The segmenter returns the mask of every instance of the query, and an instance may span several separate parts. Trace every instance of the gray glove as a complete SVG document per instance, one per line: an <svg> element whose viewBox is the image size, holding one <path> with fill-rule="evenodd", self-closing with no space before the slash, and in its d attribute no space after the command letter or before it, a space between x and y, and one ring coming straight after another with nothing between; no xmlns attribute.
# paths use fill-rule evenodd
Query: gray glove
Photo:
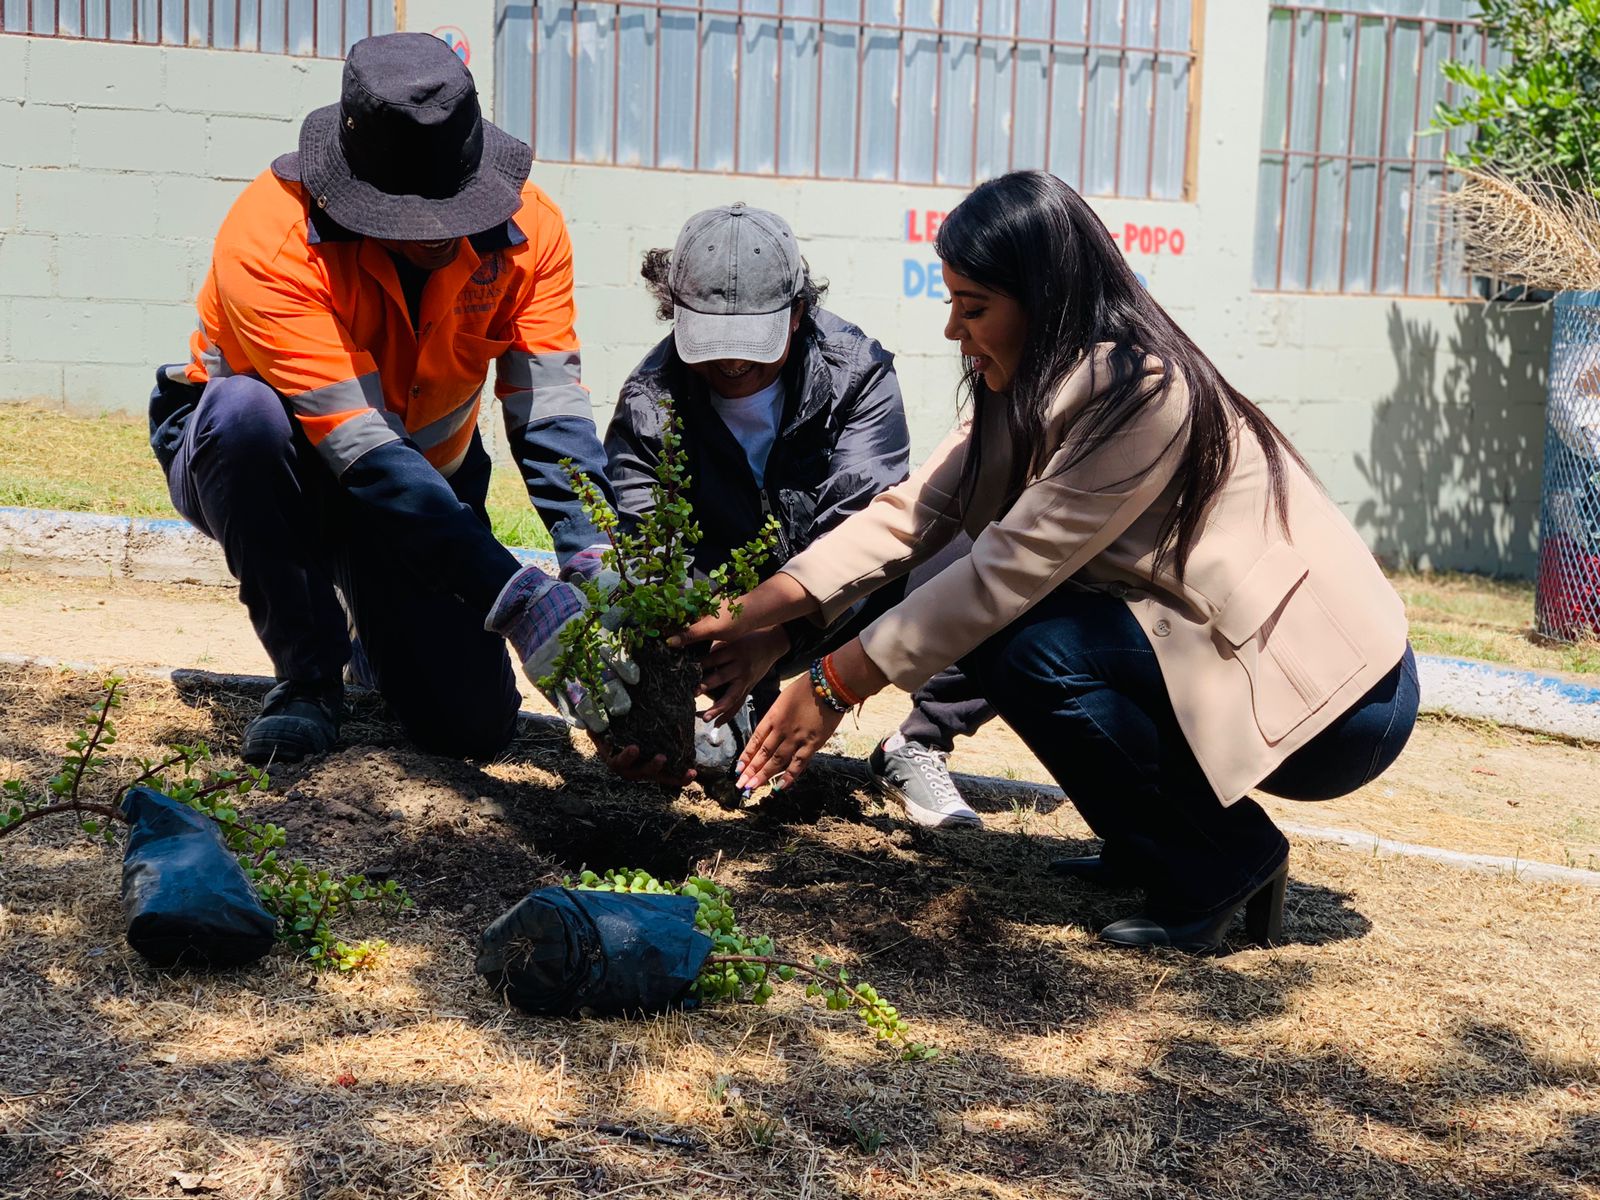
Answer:
<svg viewBox="0 0 1600 1200"><path fill-rule="evenodd" d="M694 736L695 764L698 774L713 776L730 773L753 732L753 702L748 696L742 706L722 724L713 724L696 715Z"/></svg>
<svg viewBox="0 0 1600 1200"><path fill-rule="evenodd" d="M582 620L588 605L579 589L551 578L536 567L521 568L505 585L485 620L485 629L505 636L517 650L526 676L543 692L568 723L601 735L609 730L609 718L629 712L632 702L627 687L639 681L638 665L619 652L601 651L606 665L603 694L597 699L581 684L569 681L552 691L546 691L539 682L551 674L562 651L561 632L574 621Z"/></svg>

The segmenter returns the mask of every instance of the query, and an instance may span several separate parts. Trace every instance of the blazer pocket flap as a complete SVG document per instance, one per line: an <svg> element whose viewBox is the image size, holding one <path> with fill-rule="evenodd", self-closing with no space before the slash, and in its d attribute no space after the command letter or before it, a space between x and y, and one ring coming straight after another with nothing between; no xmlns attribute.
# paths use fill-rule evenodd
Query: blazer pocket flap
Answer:
<svg viewBox="0 0 1600 1200"><path fill-rule="evenodd" d="M1216 617L1215 628L1236 648L1255 636L1309 572L1307 563L1289 543L1281 542L1265 552L1235 587Z"/></svg>

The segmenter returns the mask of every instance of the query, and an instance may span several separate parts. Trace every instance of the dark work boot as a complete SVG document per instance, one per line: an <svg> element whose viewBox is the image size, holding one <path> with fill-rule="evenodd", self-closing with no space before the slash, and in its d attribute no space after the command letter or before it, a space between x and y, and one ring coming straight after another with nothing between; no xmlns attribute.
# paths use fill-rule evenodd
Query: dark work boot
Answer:
<svg viewBox="0 0 1600 1200"><path fill-rule="evenodd" d="M261 714L246 726L240 754L246 762L259 766L274 763L291 763L330 750L337 740L342 709L343 687L341 683L309 683L286 680L274 687L264 699Z"/></svg>

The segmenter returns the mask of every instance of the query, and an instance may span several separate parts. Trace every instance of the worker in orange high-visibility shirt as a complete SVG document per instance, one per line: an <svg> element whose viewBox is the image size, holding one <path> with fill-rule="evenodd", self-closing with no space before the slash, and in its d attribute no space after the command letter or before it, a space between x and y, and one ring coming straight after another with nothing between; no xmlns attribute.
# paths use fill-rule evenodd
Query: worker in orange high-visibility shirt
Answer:
<svg viewBox="0 0 1600 1200"><path fill-rule="evenodd" d="M484 506L491 464L478 432L479 395L492 360L510 444L536 510L549 527L565 579L598 573L600 538L582 511L559 461L568 457L606 492L605 464L579 368L570 244L560 211L528 178L530 148L482 119L472 76L444 42L423 33L400 33L362 40L348 54L339 103L312 112L301 127L298 153L283 155L246 188L222 223L200 299L190 362L161 369L151 403L152 442L179 512L220 544L279 681L245 732L241 751L247 762L293 761L336 743L353 630L373 680L418 745L443 753L484 758L501 750L512 736L520 700L503 639L511 641L533 681L546 675L559 648L559 631L586 607L579 589L518 561L491 533ZM604 732L603 711L579 688L552 697L573 722ZM610 713L626 712L633 665L616 662L604 698Z"/></svg>

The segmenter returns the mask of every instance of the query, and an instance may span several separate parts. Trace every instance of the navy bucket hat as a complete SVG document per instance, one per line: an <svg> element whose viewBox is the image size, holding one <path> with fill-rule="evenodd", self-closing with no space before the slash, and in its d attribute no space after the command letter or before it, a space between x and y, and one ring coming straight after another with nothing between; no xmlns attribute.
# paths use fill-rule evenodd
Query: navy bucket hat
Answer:
<svg viewBox="0 0 1600 1200"><path fill-rule="evenodd" d="M482 118L474 80L464 64L443 41L427 33L403 32L362 39L351 48L344 67L340 103L312 111L302 123L298 152L282 156L272 164L276 176L303 184L313 205L339 226L364 236L411 241L428 241L467 236L500 226L521 207L521 189L531 167L532 153L527 145Z"/></svg>

